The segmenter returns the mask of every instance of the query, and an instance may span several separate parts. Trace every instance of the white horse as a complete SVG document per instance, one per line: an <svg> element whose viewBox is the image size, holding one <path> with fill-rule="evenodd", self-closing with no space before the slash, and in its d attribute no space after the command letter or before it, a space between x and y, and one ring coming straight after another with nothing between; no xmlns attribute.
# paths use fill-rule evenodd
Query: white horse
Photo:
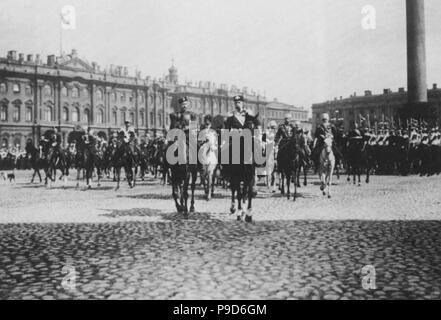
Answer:
<svg viewBox="0 0 441 320"><path fill-rule="evenodd" d="M202 166L201 173L201 180L204 186L206 196L208 202L214 194L215 174L218 162L217 156L218 144L217 135L215 131L211 129L203 129L200 134L200 140L204 142L199 151L201 166Z"/></svg>
<svg viewBox="0 0 441 320"><path fill-rule="evenodd" d="M334 154L332 150L333 138L328 136L324 141L324 146L322 151L320 155L319 176L321 184L320 189L323 193L323 195L328 195L328 198L331 198L330 192L330 188L332 183L332 178L333 172L335 165L335 158ZM326 191L326 186L327 188L327 194Z"/></svg>

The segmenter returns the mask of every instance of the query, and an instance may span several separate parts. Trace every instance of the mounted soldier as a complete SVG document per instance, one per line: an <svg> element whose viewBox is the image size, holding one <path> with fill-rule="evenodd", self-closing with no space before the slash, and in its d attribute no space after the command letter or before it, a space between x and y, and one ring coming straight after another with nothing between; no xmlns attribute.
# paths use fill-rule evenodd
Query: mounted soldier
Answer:
<svg viewBox="0 0 441 320"><path fill-rule="evenodd" d="M275 138L275 145L277 146L281 145L282 146L286 144L292 136L294 129L293 125L290 122L291 118L292 118L290 114L286 114L284 118L284 123L280 124L277 130L277 132Z"/></svg>
<svg viewBox="0 0 441 320"><path fill-rule="evenodd" d="M320 154L323 149L325 145L325 139L330 138L334 141L337 131L336 127L330 122L329 114L325 113L322 116L322 122L317 128L315 132L315 138L313 146L313 150L311 156L316 168L318 168ZM335 148L335 144L333 144L333 150L334 154L338 152Z"/></svg>
<svg viewBox="0 0 441 320"><path fill-rule="evenodd" d="M178 107L175 113L170 114L170 129L179 129L184 130L188 129L189 122L190 118L190 114L187 112L188 104L188 98L186 97L181 97L178 101Z"/></svg>

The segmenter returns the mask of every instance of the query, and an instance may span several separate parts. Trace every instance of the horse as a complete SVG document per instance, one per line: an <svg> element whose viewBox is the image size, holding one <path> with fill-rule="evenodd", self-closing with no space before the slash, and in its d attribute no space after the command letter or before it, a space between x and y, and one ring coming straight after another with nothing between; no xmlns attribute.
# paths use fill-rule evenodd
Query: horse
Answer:
<svg viewBox="0 0 441 320"><path fill-rule="evenodd" d="M31 143L27 143L25 149L27 157L30 159L31 169L32 167L33 171L32 177L30 183L34 183L34 179L37 174L41 184L42 180L40 170L45 170L45 169L47 165L46 160L41 157L40 150L37 148ZM45 183L47 184L47 176L45 179Z"/></svg>
<svg viewBox="0 0 441 320"><path fill-rule="evenodd" d="M90 181L91 182L94 169L95 165L95 155L96 151L95 148L94 141L86 141L84 138L84 132L78 131L74 131L69 134L68 140L71 144L70 148L71 156L73 160L73 164L77 171L76 184L76 188L79 188L79 183L81 172L83 169L85 173L87 189L91 189Z"/></svg>
<svg viewBox="0 0 441 320"><path fill-rule="evenodd" d="M115 170L115 174L117 185L115 190L118 190L120 188L120 184L121 168L124 168L127 180L130 188L134 187L136 183L137 159L137 155L129 144L130 143L125 142L123 134L119 133L116 145L112 150L112 163Z"/></svg>
<svg viewBox="0 0 441 320"><path fill-rule="evenodd" d="M254 129L259 125L258 114L254 116L247 114L245 118L244 130L250 130L252 139L251 145L240 144L240 159L239 164L232 164L232 149L230 144L223 142L224 147L230 147L229 155L230 155L229 163L224 166L230 179L231 201L230 213L232 214L237 213L237 221L242 221L245 215L245 222L250 223L252 222L252 199L255 195L254 191L256 166L253 147L255 143L259 143L259 139L254 136ZM242 208L242 201L247 199L247 209L246 214ZM238 209L235 208L235 196L237 192ZM249 156L251 157L245 160L245 156ZM250 152L245 152L247 147ZM240 186L243 182L243 188ZM256 148L257 151L262 149ZM238 150L233 150L237 152Z"/></svg>
<svg viewBox="0 0 441 320"><path fill-rule="evenodd" d="M214 194L215 176L217 169L218 161L217 154L218 146L218 142L217 135L215 131L210 129L204 129L202 133L201 139L203 142L199 149L199 154L201 155L200 168L200 177L203 184L206 197L206 200L209 201Z"/></svg>
<svg viewBox="0 0 441 320"><path fill-rule="evenodd" d="M324 145L319 158L319 175L321 186L320 184L320 189L323 193L323 196L327 194L328 198L331 198L330 189L331 188L333 171L335 166L335 157L332 149L333 141L332 137L327 137L324 141ZM325 191L327 186L327 192Z"/></svg>
<svg viewBox="0 0 441 320"><path fill-rule="evenodd" d="M361 186L361 175L363 170L367 171L366 172L366 183L369 183L370 171L370 163L369 158L368 151L366 147L367 143L366 137L352 137L348 138L347 145L347 162L348 168L347 172L348 174L347 181L350 182L350 176L353 175L353 184L356 184L356 176L358 176L358 186Z"/></svg>
<svg viewBox="0 0 441 320"><path fill-rule="evenodd" d="M139 163L140 167L140 177L143 182L144 180L146 172L147 174L148 168L148 156L149 156L147 144L143 143L140 147Z"/></svg>
<svg viewBox="0 0 441 320"><path fill-rule="evenodd" d="M188 219L189 210L188 209L188 191L191 178L191 196L190 213L195 212L194 201L194 193L196 184L198 169L198 164L189 164L189 154L191 153L197 155L197 145L195 150L193 150L194 146L190 145L189 140L189 135L195 133L185 130L186 134L185 138L186 142L178 140L177 144L181 143L184 151L185 160L184 164L179 162L172 164L166 158L166 164L170 171L170 178L172 186L172 194L178 214L182 214L185 219ZM166 146L168 154L170 148L176 144L171 142ZM175 151L175 156L178 155L179 149Z"/></svg>
<svg viewBox="0 0 441 320"><path fill-rule="evenodd" d="M59 170L61 171L61 177L64 177L64 184L66 184L69 173L70 164L67 160L66 152L59 147L58 148L49 141L45 140L40 140L39 145L40 151L38 157L43 160L40 160L40 164L45 173L45 185L51 188L51 183L56 181L56 171Z"/></svg>
<svg viewBox="0 0 441 320"><path fill-rule="evenodd" d="M166 140L162 137L157 138L148 145L147 150L147 167L150 172L154 177L155 179L158 177L158 173L162 175L162 179L163 185L166 185L169 172L166 160L166 155L167 145Z"/></svg>
<svg viewBox="0 0 441 320"><path fill-rule="evenodd" d="M295 202L297 195L297 188L298 176L300 169L300 150L304 143L306 143L306 139L302 138L300 135L295 133L284 143L280 147L277 154L277 165L278 169L281 174L281 190L283 197L285 194L285 185L284 181L286 177L287 189L287 199L289 200L291 196L290 187L291 182L294 182L294 188L293 199Z"/></svg>
<svg viewBox="0 0 441 320"><path fill-rule="evenodd" d="M303 185L307 187L307 173L310 166L310 159L311 151L308 145L308 143L307 138L305 134L300 134L299 137L299 149L298 147L299 154L297 170L296 175L296 187L300 188L301 187L300 182L300 177L303 169Z"/></svg>

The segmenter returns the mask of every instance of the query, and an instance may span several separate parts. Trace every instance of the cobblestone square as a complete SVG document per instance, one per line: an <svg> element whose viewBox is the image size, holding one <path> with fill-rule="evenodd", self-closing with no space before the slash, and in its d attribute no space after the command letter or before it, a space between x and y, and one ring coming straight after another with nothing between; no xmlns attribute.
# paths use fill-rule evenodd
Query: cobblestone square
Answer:
<svg viewBox="0 0 441 320"><path fill-rule="evenodd" d="M334 183L332 200L322 196L315 177L309 176L309 186L300 188L296 202L268 192L265 187L259 185L257 198L253 203L255 223L236 222L234 215L229 214L230 196L228 191L217 187L215 196L210 202L204 201L202 188L196 190L196 211L185 220L175 212L170 186L164 186L150 177L131 190L125 183L119 191L114 191L115 184L109 180L91 190L75 189L75 182L70 180L64 188L60 180L50 189L40 184L28 184L30 171L20 171L15 184L2 181L0 185L0 299L441 299L441 220L440 177L421 177L373 176L370 184L356 187L342 178ZM376 289L364 290L362 268L367 265L374 266L376 274ZM66 287L62 282L73 275L72 287Z"/></svg>

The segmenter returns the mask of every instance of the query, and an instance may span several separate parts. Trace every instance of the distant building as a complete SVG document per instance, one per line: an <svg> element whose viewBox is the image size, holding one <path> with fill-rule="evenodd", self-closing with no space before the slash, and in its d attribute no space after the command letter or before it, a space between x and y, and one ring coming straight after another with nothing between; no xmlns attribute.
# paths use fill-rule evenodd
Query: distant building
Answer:
<svg viewBox="0 0 441 320"><path fill-rule="evenodd" d="M267 119L267 122L274 120L279 124L283 122L286 114L291 114L291 121L300 121L305 129L310 129L310 122L308 118L308 111L300 107L296 107L285 103L278 102L275 98L274 101L268 103L266 107L265 114L265 119Z"/></svg>
<svg viewBox="0 0 441 320"><path fill-rule="evenodd" d="M407 104L407 93L404 88L399 88L397 92L393 92L389 89L384 89L382 94L373 94L368 90L365 91L364 96L357 96L355 93L348 98L336 98L332 101L328 101L321 103L312 104L312 121L314 128L321 122L320 118L322 113L329 113L332 120L339 120L345 131L349 130L352 124L356 122L364 126L372 128L384 126L387 127L398 126L398 111ZM432 89L428 90L429 105L435 108L438 115L438 120L441 113L441 89L437 89L437 84L433 84Z"/></svg>

